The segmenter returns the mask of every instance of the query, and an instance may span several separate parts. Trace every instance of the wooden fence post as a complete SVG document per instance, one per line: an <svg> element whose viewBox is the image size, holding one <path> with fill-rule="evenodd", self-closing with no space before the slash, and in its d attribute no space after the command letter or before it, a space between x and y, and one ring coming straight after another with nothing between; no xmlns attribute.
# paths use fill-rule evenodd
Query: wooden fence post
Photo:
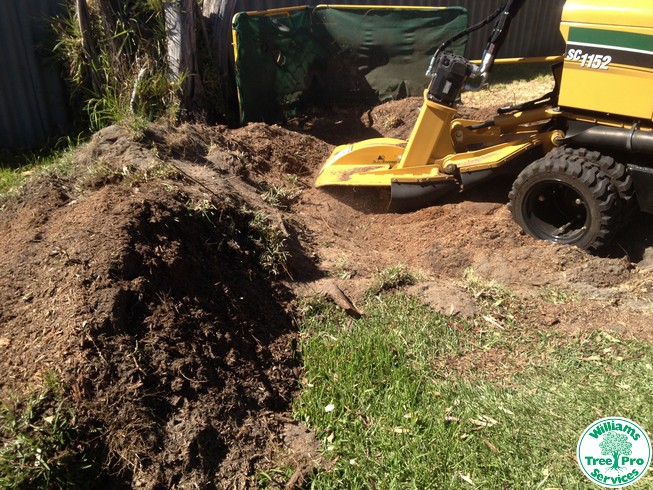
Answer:
<svg viewBox="0 0 653 490"><path fill-rule="evenodd" d="M234 79L232 62L233 58L232 31L231 33L232 19L236 10L237 0L204 0L202 14L208 26L210 40L211 58L215 61L219 75L219 81L223 94L226 114L238 114L238 105L237 90Z"/></svg>
<svg viewBox="0 0 653 490"><path fill-rule="evenodd" d="M76 15L82 38L82 49L85 62L93 91L97 94L101 94L101 83L97 76L97 71L93 68L99 59L97 49L93 41L93 36L91 28L90 15L86 0L76 0Z"/></svg>
<svg viewBox="0 0 653 490"><path fill-rule="evenodd" d="M198 77L199 70L197 52L197 25L199 14L197 0L168 0L163 3L167 41L168 75L170 81L181 82L182 96L181 95L182 109L192 109L193 102L201 95L201 83Z"/></svg>

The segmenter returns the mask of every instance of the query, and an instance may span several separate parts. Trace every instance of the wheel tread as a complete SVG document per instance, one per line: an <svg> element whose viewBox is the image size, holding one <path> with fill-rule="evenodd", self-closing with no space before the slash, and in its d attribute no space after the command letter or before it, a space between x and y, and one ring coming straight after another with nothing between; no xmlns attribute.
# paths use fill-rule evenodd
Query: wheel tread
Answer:
<svg viewBox="0 0 653 490"><path fill-rule="evenodd" d="M560 152L580 158L599 168L601 172L608 176L612 184L617 191L621 209L619 214L620 226L623 226L633 219L638 210L633 179L628 171L627 166L613 157L594 150L590 150L583 148L576 148L563 146L552 151L550 154Z"/></svg>
<svg viewBox="0 0 653 490"><path fill-rule="evenodd" d="M543 238L536 235L534 231L530 229L521 206L523 202L525 189L539 181L545 180L547 176L566 176L575 180L589 192L598 212L598 226L593 236L584 235L574 244L591 251L597 251L607 244L617 227L620 211L620 197L616 188L609 177L596 162L597 155L590 154L585 150L581 150L562 147L550 152L541 159L534 162L524 169L518 176L509 195L509 208L515 219L526 232L537 238Z"/></svg>

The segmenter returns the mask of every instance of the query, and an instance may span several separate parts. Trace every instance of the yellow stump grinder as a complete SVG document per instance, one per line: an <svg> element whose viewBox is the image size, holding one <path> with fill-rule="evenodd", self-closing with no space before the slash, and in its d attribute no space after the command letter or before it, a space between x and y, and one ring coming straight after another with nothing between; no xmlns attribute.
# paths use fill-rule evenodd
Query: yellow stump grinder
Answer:
<svg viewBox="0 0 653 490"><path fill-rule="evenodd" d="M555 89L540 99L500 109L495 117L485 122L458 117L456 103L462 90L476 90L485 83L513 18L527 0L507 0L504 5L481 23L471 27L443 43L434 54L429 71L431 78L418 119L408 140L378 138L337 147L322 168L315 186L377 186L391 188L391 204L397 210L408 210L431 205L445 193L468 189L497 175L512 172L516 175L509 197L509 207L516 222L529 234L537 238L593 250L601 248L636 211L653 212L653 6L649 0L568 0L564 7L560 29L566 43L563 61L553 66ZM493 22L494 26L479 65L446 50L454 42L471 31Z"/></svg>

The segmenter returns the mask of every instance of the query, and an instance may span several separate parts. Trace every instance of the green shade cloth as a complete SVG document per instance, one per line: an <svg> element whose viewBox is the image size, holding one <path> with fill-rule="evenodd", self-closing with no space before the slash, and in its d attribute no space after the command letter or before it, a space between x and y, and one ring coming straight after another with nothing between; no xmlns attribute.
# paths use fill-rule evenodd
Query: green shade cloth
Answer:
<svg viewBox="0 0 653 490"><path fill-rule="evenodd" d="M440 43L467 27L467 10L457 7L438 9L431 8L347 7L318 6L258 13L240 13L235 16L233 26L236 42L236 75L242 123L257 121L272 122L283 120L304 103L334 103L352 101L378 102L396 98L421 95L429 80L425 74L431 56ZM450 49L463 55L465 43L463 39Z"/></svg>

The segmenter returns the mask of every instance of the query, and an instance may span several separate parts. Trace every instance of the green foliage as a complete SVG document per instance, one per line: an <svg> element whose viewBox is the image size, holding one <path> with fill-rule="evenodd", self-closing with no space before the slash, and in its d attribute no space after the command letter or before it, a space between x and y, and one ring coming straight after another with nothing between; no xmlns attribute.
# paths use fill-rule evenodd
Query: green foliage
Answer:
<svg viewBox="0 0 653 490"><path fill-rule="evenodd" d="M473 318L468 322L432 311L416 299L402 294L368 297L364 318L354 320L324 300L307 302L302 310L300 347L305 370L300 395L294 406L295 414L314 429L334 467L316 474L311 488L330 489L350 488L409 489L437 488L450 489L487 488L594 488L580 471L573 457L578 439L587 425L600 418L617 414L637 421L645 427L652 427L653 347L648 343L616 338L600 331L570 335L507 322L499 329ZM518 302L508 291L469 276L482 302L487 301L484 315L501 316L491 305L500 300L498 308L505 309L505 300L519 310Z"/></svg>
<svg viewBox="0 0 653 490"><path fill-rule="evenodd" d="M403 286L412 285L416 284L419 279L418 275L409 270L407 266L403 264L398 264L398 265L387 268L376 274L374 283L369 290L369 294L376 295L382 292L399 288Z"/></svg>
<svg viewBox="0 0 653 490"><path fill-rule="evenodd" d="M158 0L133 0L125 2L88 2L91 27L87 40L91 46L84 47L84 40L77 20L74 2L70 3L68 14L55 20L53 26L57 39L54 51L67 67L67 76L76 105L83 108L92 131L117 122L127 126L139 128L147 121L164 116L171 120L177 119L179 111L179 90L184 80L168 81L166 63L166 40L163 4Z"/></svg>
<svg viewBox="0 0 653 490"><path fill-rule="evenodd" d="M283 272L287 272L286 266L289 256L285 246L286 237L282 230L271 222L269 217L264 213L259 211L253 213L249 225L250 239L255 246L258 252L259 263L266 272L274 276L280 275Z"/></svg>
<svg viewBox="0 0 653 490"><path fill-rule="evenodd" d="M97 469L78 442L78 438L75 415L63 400L61 388L54 378L49 378L45 383L42 389L23 402L17 401L3 402L0 409L0 488L88 488L97 474Z"/></svg>
<svg viewBox="0 0 653 490"><path fill-rule="evenodd" d="M474 297L481 307L487 314L485 318L494 321L500 321L509 324L514 324L516 316L518 316L521 306L513 292L508 289L503 285L493 280L485 280L478 276L473 269L467 268L463 273L463 281L466 288Z"/></svg>
<svg viewBox="0 0 653 490"><path fill-rule="evenodd" d="M26 170L12 168L0 167L0 201L17 193L27 176Z"/></svg>
<svg viewBox="0 0 653 490"><path fill-rule="evenodd" d="M54 51L61 60L65 62L69 82L73 88L77 90L84 86L85 81L84 68L85 62L83 54L81 29L78 23L71 2L67 15L58 17L53 23L52 26L57 41L54 47Z"/></svg>
<svg viewBox="0 0 653 490"><path fill-rule="evenodd" d="M283 466L283 467L267 469L258 473L257 477L258 483L258 487L260 490L275 489L280 489L285 487L284 482L288 481L293 476L293 469L289 466Z"/></svg>
<svg viewBox="0 0 653 490"><path fill-rule="evenodd" d="M539 291L539 296L544 300L551 303L558 305L562 304L566 304L578 301L578 295L573 293L550 287L546 286L542 286Z"/></svg>
<svg viewBox="0 0 653 490"><path fill-rule="evenodd" d="M66 138L59 141L53 146L45 148L37 152L26 152L16 153L6 152L0 155L0 202L18 193L25 181L32 176L42 173L56 173L60 175L65 175L72 170L72 155L75 148L79 145L81 141Z"/></svg>
<svg viewBox="0 0 653 490"><path fill-rule="evenodd" d="M295 186L290 186L272 184L264 186L264 191L262 196L264 201L276 208L282 210L288 210L293 202L301 195L302 190Z"/></svg>

